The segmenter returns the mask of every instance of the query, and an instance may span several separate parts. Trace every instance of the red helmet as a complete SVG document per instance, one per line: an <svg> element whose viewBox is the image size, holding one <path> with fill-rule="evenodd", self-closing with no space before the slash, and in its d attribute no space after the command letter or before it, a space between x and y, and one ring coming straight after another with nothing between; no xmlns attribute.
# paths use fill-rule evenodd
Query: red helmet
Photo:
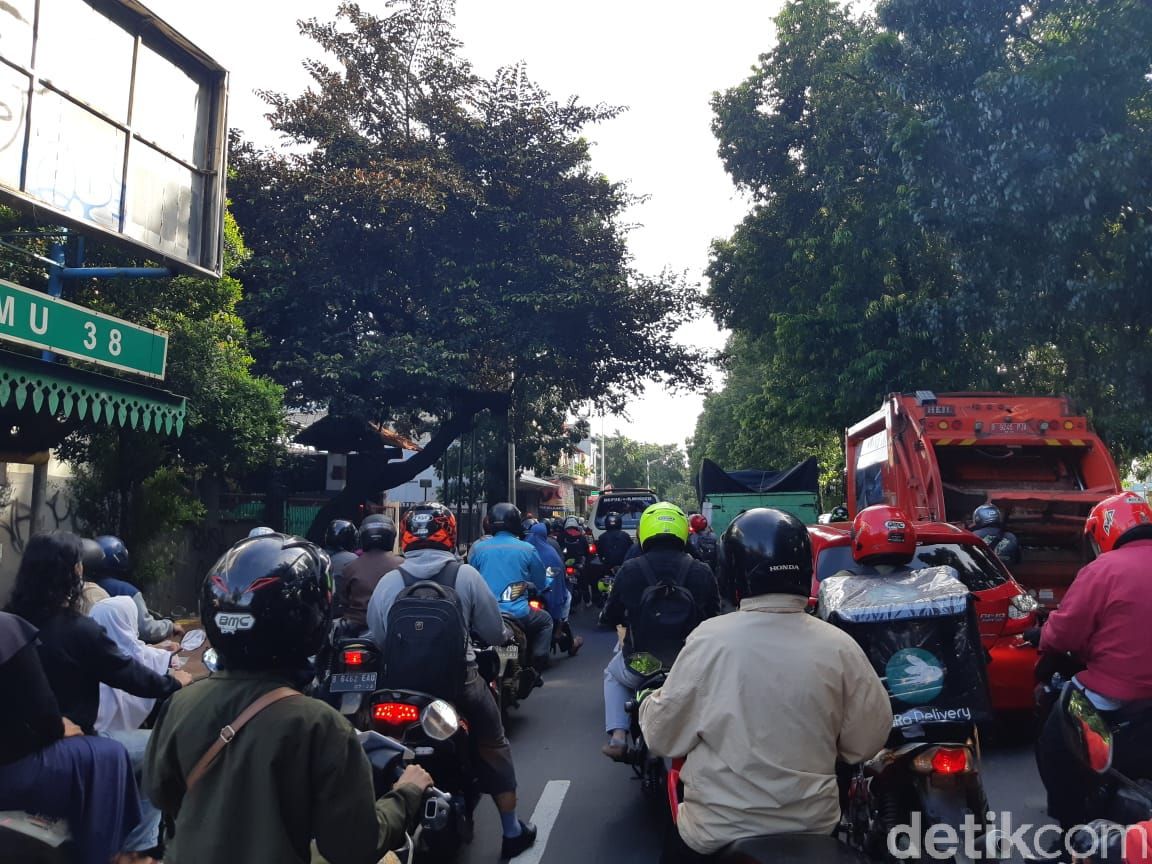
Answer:
<svg viewBox="0 0 1152 864"><path fill-rule="evenodd" d="M416 506L405 514L402 521L401 545L405 552L429 548L455 552L457 543L457 527L455 517L450 509L439 503L429 503Z"/></svg>
<svg viewBox="0 0 1152 864"><path fill-rule="evenodd" d="M851 533L853 558L860 564L905 564L911 561L915 554L917 539L914 525L900 509L886 505L873 505L859 512L853 521Z"/></svg>
<svg viewBox="0 0 1152 864"><path fill-rule="evenodd" d="M1125 542L1145 536L1152 538L1152 509L1144 498L1134 493L1124 492L1104 499L1093 507L1086 521L1084 531L1085 535L1094 548L1097 555L1108 552ZM1137 532L1140 527L1145 529Z"/></svg>
<svg viewBox="0 0 1152 864"><path fill-rule="evenodd" d="M689 522L690 528L693 533L702 533L708 529L708 520L701 514L693 514L690 518Z"/></svg>

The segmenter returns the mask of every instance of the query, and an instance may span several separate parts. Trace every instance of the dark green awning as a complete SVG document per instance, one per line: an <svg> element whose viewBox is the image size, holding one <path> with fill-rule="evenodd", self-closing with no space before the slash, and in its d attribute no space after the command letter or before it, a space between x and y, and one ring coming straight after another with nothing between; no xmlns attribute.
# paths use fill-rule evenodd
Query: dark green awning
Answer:
<svg viewBox="0 0 1152 864"><path fill-rule="evenodd" d="M49 414L53 416L181 436L186 418L186 401L184 397L134 382L0 350L0 407Z"/></svg>

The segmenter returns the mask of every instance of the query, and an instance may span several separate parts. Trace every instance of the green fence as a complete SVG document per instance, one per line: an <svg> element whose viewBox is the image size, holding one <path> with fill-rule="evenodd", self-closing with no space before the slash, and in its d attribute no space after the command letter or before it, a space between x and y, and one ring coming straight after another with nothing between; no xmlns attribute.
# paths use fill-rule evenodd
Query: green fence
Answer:
<svg viewBox="0 0 1152 864"><path fill-rule="evenodd" d="M322 506L322 502L309 501L305 503L285 503L283 510L283 524L285 533L304 536ZM262 497L253 496L244 500L233 500L221 512L221 519L228 521L244 521L261 523L265 521L265 503Z"/></svg>

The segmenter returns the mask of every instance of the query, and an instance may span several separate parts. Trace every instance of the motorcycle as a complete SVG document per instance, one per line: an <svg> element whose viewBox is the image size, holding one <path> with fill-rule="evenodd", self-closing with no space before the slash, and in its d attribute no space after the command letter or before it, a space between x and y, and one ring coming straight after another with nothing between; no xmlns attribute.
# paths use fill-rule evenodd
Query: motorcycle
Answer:
<svg viewBox="0 0 1152 864"><path fill-rule="evenodd" d="M661 661L653 654L646 652L639 652L628 656L625 662L629 670L644 680L637 689L636 697L624 705L631 721L625 754L618 760L631 766L635 775L641 782L641 788L646 794L660 795L675 784L675 779L669 782L669 766L665 759L651 754L644 739L639 720L640 705L649 694L663 685L667 677L667 671Z"/></svg>
<svg viewBox="0 0 1152 864"><path fill-rule="evenodd" d="M737 841L726 848L718 857L720 864L866 864L869 860L834 838L815 835L776 835L750 838Z"/></svg>
<svg viewBox="0 0 1152 864"><path fill-rule="evenodd" d="M30 864L67 864L75 860L75 845L66 819L48 817L21 811L0 811L0 860L26 862Z"/></svg>
<svg viewBox="0 0 1152 864"><path fill-rule="evenodd" d="M529 605L532 609L546 611L553 617L553 631L551 653L567 653L573 657L579 648L567 616L570 609L573 595L569 589L567 603L553 602L553 595L556 590L560 576L553 568L547 568L548 583L543 590L537 589L534 584L529 586Z"/></svg>
<svg viewBox="0 0 1152 864"><path fill-rule="evenodd" d="M405 748L404 756L424 768L435 778L438 785L434 794L426 799L420 835L413 838L414 849L419 859L452 860L462 844L471 843L474 831L473 813L480 797L469 730L451 703L428 694L407 690L377 690L371 694L359 718L364 727L396 741Z"/></svg>
<svg viewBox="0 0 1152 864"><path fill-rule="evenodd" d="M897 836L901 844L896 857L917 853L909 847L920 841L905 832L891 835L897 827L913 824L913 814L920 814L925 835L936 825L947 825L959 829L969 814L988 813L988 805L979 770L980 751L977 730L970 721L947 721L893 730L886 747L870 760L854 768L847 787L847 803L838 834L851 845L874 857L881 857L887 853L889 836ZM996 835L989 834L981 838L988 851L981 860L996 860ZM966 861L961 850L956 850L956 864Z"/></svg>
<svg viewBox="0 0 1152 864"><path fill-rule="evenodd" d="M1090 811L1100 813L1103 817L1072 831L1068 838L1068 846L1077 860L1086 864L1110 864L1125 861L1125 852L1141 850L1127 850L1127 826L1152 819L1152 779L1130 779L1113 767L1114 743L1113 736L1114 728L1099 712L1083 692L1071 682L1062 689L1059 702L1066 743L1079 762L1094 775L1098 782L1088 793L1092 800Z"/></svg>
<svg viewBox="0 0 1152 864"><path fill-rule="evenodd" d="M604 567L597 584L598 593L595 602L598 608L603 608L607 601L607 599L610 595L617 575L618 567Z"/></svg>

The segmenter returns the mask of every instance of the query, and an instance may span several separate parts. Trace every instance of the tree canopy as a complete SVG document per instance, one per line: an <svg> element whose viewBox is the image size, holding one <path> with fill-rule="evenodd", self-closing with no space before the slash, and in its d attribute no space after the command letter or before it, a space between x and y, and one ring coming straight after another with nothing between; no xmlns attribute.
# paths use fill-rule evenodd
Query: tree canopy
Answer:
<svg viewBox="0 0 1152 864"><path fill-rule="evenodd" d="M1069 393L1121 450L1152 449L1152 427L1147 420L1152 381L1152 296L1149 290L1152 85L1152 7L1138 0L1097 3L1090 0L880 0L874 12L852 13L832 0L792 0L777 19L778 42L743 83L714 97L714 129L729 175L752 198L753 208L729 239L715 243L708 273L713 315L735 333L725 354L729 377L724 390L708 398L692 453L732 465L755 458L801 458L877 407L887 391L918 389Z"/></svg>
<svg viewBox="0 0 1152 864"><path fill-rule="evenodd" d="M345 2L334 23L300 22L326 59L306 61L313 85L299 97L268 93L270 122L292 147L284 152L233 140L234 207L255 255L244 269L246 316L263 338L258 365L282 383L294 403L319 405L412 429L431 422L438 430L421 461L411 460L358 479L322 518L360 497L401 482L435 460L481 409L501 410L510 398L518 424L552 421L591 399L615 411L650 378L693 386L700 353L673 342L673 331L698 308L696 294L674 278L639 275L629 264L621 215L631 199L625 187L592 170L584 128L615 117L619 108L555 100L532 82L522 66L508 66L486 81L460 56L448 0L392 0L381 17Z"/></svg>

